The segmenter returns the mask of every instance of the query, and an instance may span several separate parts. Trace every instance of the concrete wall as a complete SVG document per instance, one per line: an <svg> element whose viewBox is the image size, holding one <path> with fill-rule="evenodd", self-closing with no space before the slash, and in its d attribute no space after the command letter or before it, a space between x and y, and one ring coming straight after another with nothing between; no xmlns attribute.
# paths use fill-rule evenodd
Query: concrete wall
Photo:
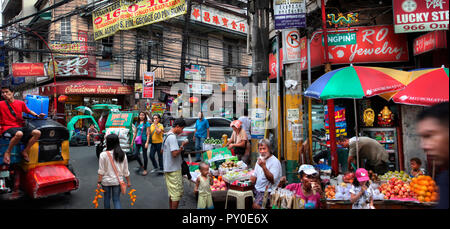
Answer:
<svg viewBox="0 0 450 229"><path fill-rule="evenodd" d="M426 155L423 151L420 146L420 139L416 132L416 118L419 113L425 108L420 106L401 105L401 114L403 134L403 141L404 163L406 171L410 171L410 159L416 157L422 160L422 168L426 168L427 163L426 159Z"/></svg>

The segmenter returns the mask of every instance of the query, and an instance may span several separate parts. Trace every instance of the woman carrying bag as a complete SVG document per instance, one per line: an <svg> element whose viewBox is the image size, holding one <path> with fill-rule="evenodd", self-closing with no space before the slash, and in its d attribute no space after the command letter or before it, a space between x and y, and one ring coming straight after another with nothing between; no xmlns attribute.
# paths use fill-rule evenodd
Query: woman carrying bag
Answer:
<svg viewBox="0 0 450 229"><path fill-rule="evenodd" d="M139 164L138 173L139 173L143 176L147 175L148 155L147 156L148 142L147 133L150 133L150 125L147 119L145 112L140 112L139 114L138 121L135 125L136 128L133 135L133 145L135 145L134 149L135 151L135 156ZM139 155L141 148L144 161L144 163L143 164L139 156Z"/></svg>
<svg viewBox="0 0 450 229"><path fill-rule="evenodd" d="M102 152L99 159L98 181L97 188L102 188L102 186L105 191L104 198L104 209L110 209L110 201L112 196L113 204L115 209L121 209L120 196L121 192L123 195L126 191L126 188L123 179L125 176L127 183L127 187L130 187L131 185L129 177L128 163L127 158L125 154L122 150L120 146L119 137L115 134L111 134L106 137L106 151Z"/></svg>

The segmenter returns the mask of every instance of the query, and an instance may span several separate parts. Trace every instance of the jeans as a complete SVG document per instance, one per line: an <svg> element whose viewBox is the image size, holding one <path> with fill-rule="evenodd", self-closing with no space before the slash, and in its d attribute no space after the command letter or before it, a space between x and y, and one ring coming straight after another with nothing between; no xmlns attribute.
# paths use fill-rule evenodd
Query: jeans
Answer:
<svg viewBox="0 0 450 229"><path fill-rule="evenodd" d="M147 147L146 149L144 144L138 145L137 143L135 146L135 156L140 166L144 168L144 170L147 170L148 159L147 152ZM139 156L139 153L142 148L142 153L144 161L144 165L142 162Z"/></svg>
<svg viewBox="0 0 450 229"><path fill-rule="evenodd" d="M154 143L151 145L150 152L150 157L152 164L154 168L155 169L160 168L158 169L163 170L163 156L161 152L162 144L163 143ZM158 153L158 158L159 168L155 159L155 153Z"/></svg>
<svg viewBox="0 0 450 229"><path fill-rule="evenodd" d="M120 194L121 190L119 185L117 186L103 186L103 190L105 191L104 196L104 209L110 209L110 203L111 197L112 197L114 208L115 209L121 209L120 196Z"/></svg>
<svg viewBox="0 0 450 229"><path fill-rule="evenodd" d="M207 139L205 138L196 136L195 139L196 140L195 143L195 151L199 151L203 149L203 145L205 140ZM201 153L197 153L196 155L196 159L197 161L201 159Z"/></svg>

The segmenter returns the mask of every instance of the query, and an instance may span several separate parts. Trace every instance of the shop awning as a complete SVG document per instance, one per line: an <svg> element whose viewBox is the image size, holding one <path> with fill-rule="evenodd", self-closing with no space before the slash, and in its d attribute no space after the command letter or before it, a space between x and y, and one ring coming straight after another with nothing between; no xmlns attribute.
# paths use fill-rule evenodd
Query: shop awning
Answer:
<svg viewBox="0 0 450 229"><path fill-rule="evenodd" d="M64 81L56 82L56 90L57 94L62 95L72 95L87 94L92 95L96 94L119 95L133 94L133 87L116 81L96 80L70 80ZM40 87L40 91L41 95L52 95L54 92L54 85L55 84L51 83Z"/></svg>

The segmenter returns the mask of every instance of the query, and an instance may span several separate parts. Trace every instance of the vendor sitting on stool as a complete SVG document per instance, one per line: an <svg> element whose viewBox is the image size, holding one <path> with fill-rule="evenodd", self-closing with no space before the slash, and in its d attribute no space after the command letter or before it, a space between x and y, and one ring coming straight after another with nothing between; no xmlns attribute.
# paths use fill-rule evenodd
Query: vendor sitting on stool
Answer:
<svg viewBox="0 0 450 229"><path fill-rule="evenodd" d="M248 165L250 164L250 144L248 144L248 137L245 131L241 126L242 122L238 120L234 120L230 125L231 128L233 128L233 132L229 141L227 144L228 149L234 149L234 153L238 158L238 160L241 160Z"/></svg>
<svg viewBox="0 0 450 229"><path fill-rule="evenodd" d="M256 186L254 191L255 195L255 199L253 205L254 209L266 208L266 206L262 206L264 201L264 194L266 190L266 186L268 186L267 192L269 193L273 191L277 186L280 179L282 175L282 169L280 161L276 157L272 155L270 148L270 141L266 139L261 139L258 143L258 148L260 156L255 167L254 173L249 180ZM270 195L266 197L270 199Z"/></svg>

